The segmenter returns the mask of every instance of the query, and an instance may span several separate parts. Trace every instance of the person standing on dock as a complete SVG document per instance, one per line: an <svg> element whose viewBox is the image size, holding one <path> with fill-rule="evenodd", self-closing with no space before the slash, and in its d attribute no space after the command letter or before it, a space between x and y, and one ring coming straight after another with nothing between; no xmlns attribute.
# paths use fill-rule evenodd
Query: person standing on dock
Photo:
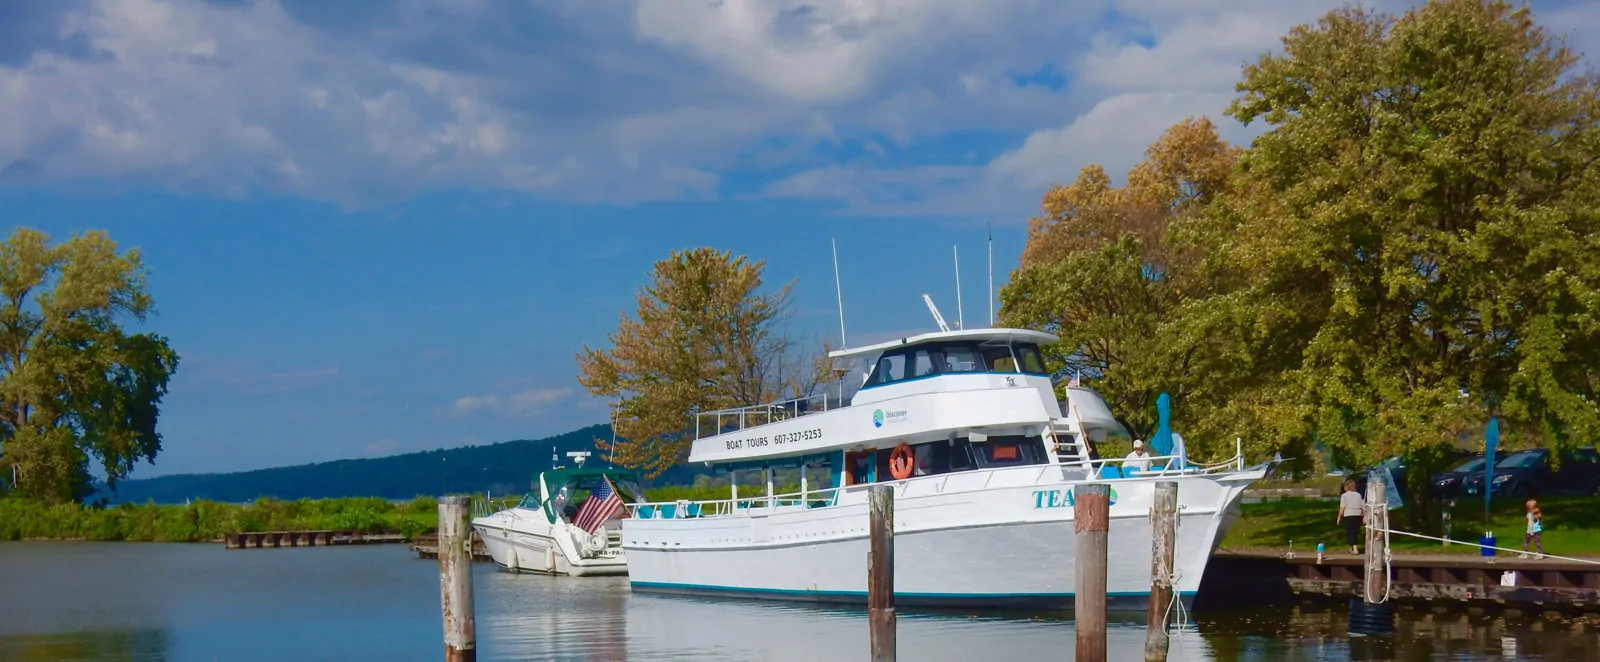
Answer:
<svg viewBox="0 0 1600 662"><path fill-rule="evenodd" d="M1542 541L1542 512L1536 500L1530 499L1525 504L1526 527L1524 545L1524 551L1519 558L1529 558L1528 549L1530 541L1536 545L1536 558L1543 558Z"/></svg>
<svg viewBox="0 0 1600 662"><path fill-rule="evenodd" d="M1350 546L1352 554L1360 554L1358 546L1360 538L1362 525L1364 521L1364 502L1357 489L1356 482L1352 479L1346 479L1343 485L1344 490L1339 499L1339 508L1335 523L1344 525L1347 541Z"/></svg>

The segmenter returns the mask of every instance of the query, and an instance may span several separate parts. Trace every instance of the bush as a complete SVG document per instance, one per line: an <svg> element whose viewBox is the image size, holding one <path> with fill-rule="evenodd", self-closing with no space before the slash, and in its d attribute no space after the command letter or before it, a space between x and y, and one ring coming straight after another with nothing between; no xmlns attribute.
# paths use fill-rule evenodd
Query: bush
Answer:
<svg viewBox="0 0 1600 662"><path fill-rule="evenodd" d="M0 498L0 540L43 539L73 539L107 541L149 541L182 542L215 541L232 532L286 531L343 529L372 533L399 533L410 538L432 530L436 514L431 498L421 498L398 505L383 499L364 498L282 501L265 497L245 506L200 500L183 505L123 504L107 508L70 503L53 505L12 497Z"/></svg>

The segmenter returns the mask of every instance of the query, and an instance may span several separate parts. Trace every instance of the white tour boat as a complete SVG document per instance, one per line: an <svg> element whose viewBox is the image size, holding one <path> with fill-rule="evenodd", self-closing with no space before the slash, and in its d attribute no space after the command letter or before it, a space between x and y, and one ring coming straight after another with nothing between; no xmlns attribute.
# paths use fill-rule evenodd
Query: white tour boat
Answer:
<svg viewBox="0 0 1600 662"><path fill-rule="evenodd" d="M532 490L515 506L474 518L471 524L497 564L511 571L580 576L626 574L628 570L625 552L622 548L620 519L628 514L620 503L636 499L642 494L636 486L633 473L625 470L605 468L583 468L557 468L540 473ZM618 493L615 506L606 508L607 489ZM591 524L592 530L585 530L580 524Z"/></svg>
<svg viewBox="0 0 1600 662"><path fill-rule="evenodd" d="M1179 598L1193 601L1211 553L1226 533L1245 487L1266 475L1268 464L1246 468L1241 454L1214 466L1194 466L1181 457L1150 457L1148 470L1122 472L1122 460L1097 460L1088 442L1104 440L1107 431L1122 429L1094 390L1069 386L1065 403L1057 400L1038 348L1058 338L1033 330L986 328L936 332L830 354L835 358L860 360L865 367L858 391L699 414L689 460L733 471L764 471L767 487L761 495L740 495L736 480L726 501L632 504L622 532L631 586L637 592L722 595L819 602L864 602L867 594L868 492L872 484L888 483L895 489L895 602L903 606L1064 608L1073 603L1075 574L1073 489L1084 482L1104 482L1111 486L1108 601L1112 609L1146 610L1151 582L1149 514L1156 481L1178 482L1179 520L1175 574ZM832 485L814 486L802 470L797 493L773 494L773 469L828 467Z"/></svg>

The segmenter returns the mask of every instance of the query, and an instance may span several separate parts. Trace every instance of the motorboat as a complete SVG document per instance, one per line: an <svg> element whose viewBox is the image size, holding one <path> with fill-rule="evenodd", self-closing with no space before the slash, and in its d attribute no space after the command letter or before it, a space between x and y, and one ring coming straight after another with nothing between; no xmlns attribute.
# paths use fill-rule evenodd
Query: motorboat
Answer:
<svg viewBox="0 0 1600 662"><path fill-rule="evenodd" d="M627 574L626 554L621 545L621 520L631 514L622 506L623 502L638 500L641 496L634 472L612 468L583 468L556 468L540 473L529 491L518 504L474 517L472 526L496 563L509 571L578 576Z"/></svg>

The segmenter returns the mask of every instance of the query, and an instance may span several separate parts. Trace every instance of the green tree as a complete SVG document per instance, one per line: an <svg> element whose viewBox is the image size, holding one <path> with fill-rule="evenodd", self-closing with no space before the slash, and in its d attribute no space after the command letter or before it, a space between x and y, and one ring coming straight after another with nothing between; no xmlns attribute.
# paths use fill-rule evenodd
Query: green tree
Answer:
<svg viewBox="0 0 1600 662"><path fill-rule="evenodd" d="M1146 437L1156 425L1155 399L1165 391L1181 406L1203 361L1205 339L1175 327L1187 305L1215 290L1217 277L1205 263L1207 237L1187 230L1218 195L1226 192L1239 150L1221 140L1212 122L1197 117L1172 126L1147 150L1145 160L1132 169L1123 188L1113 187L1108 175L1097 165L1087 166L1072 185L1052 187L1044 196L1041 215L1033 219L1021 264L1001 292L1003 322L1010 325L1040 328L1058 334L1063 340L1046 352L1051 365L1088 375L1130 433ZM1177 406L1175 414L1185 416L1187 407Z"/></svg>
<svg viewBox="0 0 1600 662"><path fill-rule="evenodd" d="M1577 56L1538 26L1529 12L1495 0L1437 0L1397 18L1350 8L1332 12L1313 26L1296 27L1283 41L1283 54L1266 55L1246 69L1231 116L1272 126L1243 156L1236 178L1237 197L1220 206L1211 233L1232 237L1223 259L1250 274L1247 288L1228 293L1223 310L1264 332L1254 335L1298 348L1296 363L1238 397L1261 427L1286 440L1315 434L1347 462L1356 466L1393 455L1406 455L1414 516L1431 524L1425 489L1441 449L1482 428L1492 414L1503 417L1511 437L1552 446L1590 444L1600 437L1595 371L1600 358L1600 182L1600 87L1593 76L1576 73Z"/></svg>
<svg viewBox="0 0 1600 662"><path fill-rule="evenodd" d="M138 249L120 251L104 232L89 232L54 245L42 232L22 227L0 244L0 370L0 463L15 480L13 489L26 496L57 502L81 498L92 492L90 462L95 460L112 488L141 460L153 461L162 446L156 427L160 404L179 359L161 335L126 332L118 325L122 318L142 322L153 309Z"/></svg>
<svg viewBox="0 0 1600 662"><path fill-rule="evenodd" d="M810 392L819 380L817 364L800 357L796 343L782 332L793 282L771 292L762 293L764 263L706 247L673 253L653 266L649 284L640 288L635 319L623 316L616 331L608 335L612 348L601 351L585 346L577 356L580 382L594 395L614 398L613 417L617 443L597 439L597 445L611 452L617 465L640 469L651 479L684 459L693 439L691 413L766 403Z"/></svg>

